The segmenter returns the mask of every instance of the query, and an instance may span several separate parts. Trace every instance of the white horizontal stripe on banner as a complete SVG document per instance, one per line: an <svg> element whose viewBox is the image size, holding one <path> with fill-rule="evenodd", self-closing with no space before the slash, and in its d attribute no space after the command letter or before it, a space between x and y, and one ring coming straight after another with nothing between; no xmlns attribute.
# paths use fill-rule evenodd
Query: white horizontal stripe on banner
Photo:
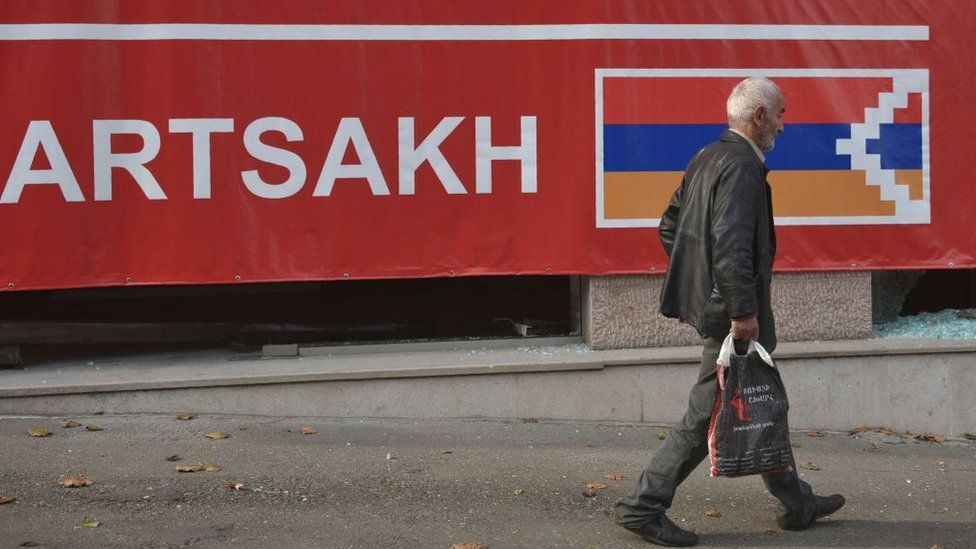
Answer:
<svg viewBox="0 0 976 549"><path fill-rule="evenodd" d="M327 25L289 24L197 24L193 23L127 24L54 23L50 24L0 24L0 41L41 40L233 40L388 41L529 41L552 40L779 40L928 41L930 28L924 25L811 25L721 24L566 24L544 25Z"/></svg>

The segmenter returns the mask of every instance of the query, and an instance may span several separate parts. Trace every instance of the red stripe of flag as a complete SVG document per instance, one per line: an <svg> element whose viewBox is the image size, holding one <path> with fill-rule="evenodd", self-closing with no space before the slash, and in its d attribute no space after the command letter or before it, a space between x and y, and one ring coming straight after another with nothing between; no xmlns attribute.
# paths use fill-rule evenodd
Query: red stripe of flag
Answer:
<svg viewBox="0 0 976 549"><path fill-rule="evenodd" d="M908 103L905 109L896 109L894 113L893 123L909 123L918 124L922 123L921 93L910 93L908 96Z"/></svg>
<svg viewBox="0 0 976 549"><path fill-rule="evenodd" d="M608 77L603 80L604 92L604 124L723 124L727 122L725 102L732 88L743 79L736 77ZM877 106L879 93L892 91L892 78L782 77L773 79L783 91L786 98L785 123L845 123L864 122L864 108Z"/></svg>

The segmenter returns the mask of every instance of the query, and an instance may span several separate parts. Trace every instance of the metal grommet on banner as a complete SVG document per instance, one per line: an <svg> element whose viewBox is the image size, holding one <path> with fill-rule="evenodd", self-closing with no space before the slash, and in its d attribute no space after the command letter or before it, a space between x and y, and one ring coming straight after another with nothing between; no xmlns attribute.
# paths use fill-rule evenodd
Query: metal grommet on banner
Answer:
<svg viewBox="0 0 976 549"><path fill-rule="evenodd" d="M240 282L242 280L242 276L240 275L235 275L235 281Z"/></svg>
<svg viewBox="0 0 976 549"><path fill-rule="evenodd" d="M857 264L852 262L850 266L853 269L857 268Z"/></svg>
<svg viewBox="0 0 976 549"><path fill-rule="evenodd" d="M449 270L448 272L448 276L450 277L454 277L455 275L455 271L453 270Z"/></svg>
<svg viewBox="0 0 976 549"><path fill-rule="evenodd" d="M651 273L656 273L656 269L655 267L651 267L650 270Z"/></svg>
<svg viewBox="0 0 976 549"><path fill-rule="evenodd" d="M132 282L132 278L130 276L126 276L124 279L124 281L127 285L128 284Z"/></svg>
<svg viewBox="0 0 976 549"><path fill-rule="evenodd" d="M347 278L348 279L350 275L348 274L350 273L343 273L343 278Z"/></svg>
<svg viewBox="0 0 976 549"><path fill-rule="evenodd" d="M13 282L8 282L7 287L12 290L13 288L14 290L15 286Z"/></svg>
<svg viewBox="0 0 976 549"><path fill-rule="evenodd" d="M545 271L548 274L552 274L553 271L551 267L547 267Z"/></svg>
<svg viewBox="0 0 976 549"><path fill-rule="evenodd" d="M954 262L950 261L948 263L948 267L951 268L955 267L954 266Z"/></svg>

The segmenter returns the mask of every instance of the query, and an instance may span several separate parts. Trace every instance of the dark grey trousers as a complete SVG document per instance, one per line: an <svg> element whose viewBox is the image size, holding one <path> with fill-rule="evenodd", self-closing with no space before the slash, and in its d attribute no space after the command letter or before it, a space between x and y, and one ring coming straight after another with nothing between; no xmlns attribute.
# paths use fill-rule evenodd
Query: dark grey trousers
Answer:
<svg viewBox="0 0 976 549"><path fill-rule="evenodd" d="M677 487L707 456L707 431L716 397L717 386L716 362L722 342L706 338L698 380L691 390L688 409L683 419L670 430L662 446L641 473L634 491L619 501L614 508L614 520L620 524L636 528L655 520L671 506ZM782 518L792 527L808 527L815 519L816 507L811 487L799 479L794 461L792 471L762 475L766 487L786 508Z"/></svg>

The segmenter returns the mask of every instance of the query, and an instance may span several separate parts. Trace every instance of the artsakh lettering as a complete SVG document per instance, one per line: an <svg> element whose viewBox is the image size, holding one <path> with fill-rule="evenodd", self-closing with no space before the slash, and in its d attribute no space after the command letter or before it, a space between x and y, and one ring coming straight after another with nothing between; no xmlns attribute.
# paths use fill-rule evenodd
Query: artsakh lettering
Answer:
<svg viewBox="0 0 976 549"><path fill-rule="evenodd" d="M113 169L126 170L148 200L168 200L164 188L147 166L159 153L163 145L159 129L147 120L93 120L92 125L93 161L93 200L111 202L113 195ZM57 185L66 202L83 202L87 199L50 120L34 120L29 123L0 198L0 204L17 204L29 186ZM289 176L282 182L269 182L262 179L257 169L241 171L243 185L255 196L266 199L281 199L293 196L304 189L308 179L306 161L293 151L265 143L261 136L274 132L283 135L287 142L303 141L302 127L290 119L281 117L264 117L251 122L243 129L242 144L252 159L285 168ZM340 120L312 193L316 197L330 197L337 179L365 179L373 196L391 195L391 190L370 143L366 130L359 118L349 117ZM415 195L415 171L428 162L447 194L468 194L466 188L439 147L464 121L464 117L445 117L423 138L417 139L413 117L399 117L398 122L397 149L398 153L398 195ZM492 118L479 116L474 119L475 194L493 193L492 164L496 161L518 161L521 168L520 193L537 193L537 120L535 116L520 116L521 142L513 145L492 144ZM211 144L215 134L235 133L236 121L231 118L183 118L168 120L169 134L190 134L192 139L193 199L200 200L211 199ZM118 135L137 136L142 142L139 151L122 153L112 150L112 137ZM31 167L42 149L51 168L36 169ZM358 157L358 163L344 163L343 158L350 147Z"/></svg>

